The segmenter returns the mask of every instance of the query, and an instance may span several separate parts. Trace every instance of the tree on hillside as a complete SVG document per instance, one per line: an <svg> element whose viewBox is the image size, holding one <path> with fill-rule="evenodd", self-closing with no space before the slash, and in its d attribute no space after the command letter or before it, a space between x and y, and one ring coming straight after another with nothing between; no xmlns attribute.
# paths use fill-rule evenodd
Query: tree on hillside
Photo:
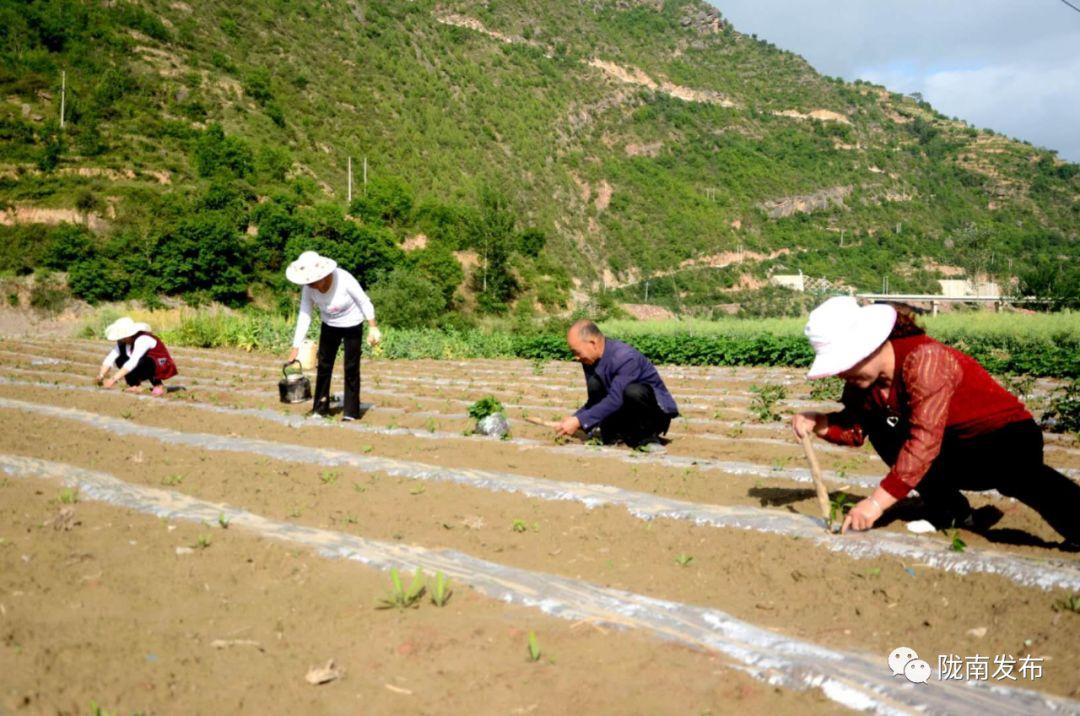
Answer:
<svg viewBox="0 0 1080 716"><path fill-rule="evenodd" d="M473 277L473 287L477 294L478 305L484 312L503 313L519 289L517 280L510 271L509 258L514 247L516 218L506 197L490 187L483 187L480 193L480 215L472 242L480 254L481 266Z"/></svg>
<svg viewBox="0 0 1080 716"><path fill-rule="evenodd" d="M218 213L184 219L163 236L159 242L157 264L161 290L167 293L176 294L204 291L212 298L227 304L236 305L246 300L251 264L248 248L236 230L225 217Z"/></svg>
<svg viewBox="0 0 1080 716"><path fill-rule="evenodd" d="M403 260L403 251L398 247L393 233L385 227L360 224L347 218L340 207L330 204L321 204L298 213L304 226L300 235L295 235L286 242L284 254L287 263L304 251L314 250L337 261L341 267L353 274L364 285L372 285L381 274L389 272Z"/></svg>
<svg viewBox="0 0 1080 716"><path fill-rule="evenodd" d="M350 213L368 223L383 224L396 227L410 218L413 202L412 190L404 181L396 176L372 179L361 195L355 198L350 206Z"/></svg>
<svg viewBox="0 0 1080 716"><path fill-rule="evenodd" d="M244 141L235 137L226 136L221 126L215 123L210 125L196 140L194 151L195 166L200 176L209 177L222 173L231 174L239 179L250 174L254 166L254 159L252 151Z"/></svg>

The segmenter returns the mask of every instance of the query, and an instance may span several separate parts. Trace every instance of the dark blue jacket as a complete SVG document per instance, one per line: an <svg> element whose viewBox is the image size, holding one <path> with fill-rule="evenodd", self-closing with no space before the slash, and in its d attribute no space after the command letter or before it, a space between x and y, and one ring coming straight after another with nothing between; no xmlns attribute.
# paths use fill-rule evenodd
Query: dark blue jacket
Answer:
<svg viewBox="0 0 1080 716"><path fill-rule="evenodd" d="M590 430L618 410L623 404L625 387L633 383L643 383L652 387L660 409L672 417L679 415L676 403L655 368L648 359L633 347L615 339L605 338L604 350L600 359L593 365L583 365L586 382L593 374L599 379L607 392L606 397L594 406L578 410L576 414L584 430Z"/></svg>

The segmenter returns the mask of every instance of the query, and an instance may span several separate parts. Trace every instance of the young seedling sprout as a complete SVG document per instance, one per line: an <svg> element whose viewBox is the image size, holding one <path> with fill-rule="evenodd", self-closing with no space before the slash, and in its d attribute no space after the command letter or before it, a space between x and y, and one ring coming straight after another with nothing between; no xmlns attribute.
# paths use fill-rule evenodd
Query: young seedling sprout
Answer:
<svg viewBox="0 0 1080 716"><path fill-rule="evenodd" d="M1080 614L1080 594L1074 594L1076 595L1069 596L1055 602L1053 606L1054 611L1062 612L1067 611L1077 614Z"/></svg>
<svg viewBox="0 0 1080 716"><path fill-rule="evenodd" d="M440 571L436 573L435 583L432 592L431 599L432 603L439 607L445 606L453 593L449 585L449 581L444 573Z"/></svg>
<svg viewBox="0 0 1080 716"><path fill-rule="evenodd" d="M686 554L679 554L675 559L676 563L683 567L689 566L693 560L693 556Z"/></svg>
<svg viewBox="0 0 1080 716"><path fill-rule="evenodd" d="M530 631L528 635L528 648L529 660L532 662L538 662L541 656L541 652L536 635L534 631Z"/></svg>
<svg viewBox="0 0 1080 716"><path fill-rule="evenodd" d="M63 488L59 494L59 499L62 504L75 504L79 500L78 488Z"/></svg>
<svg viewBox="0 0 1080 716"><path fill-rule="evenodd" d="M404 587L398 568L391 568L390 573L392 590L388 596L381 599L376 608L383 609L389 609L394 608L398 609L417 608L420 600L426 590L424 583L424 576L422 570L417 570L408 589Z"/></svg>
<svg viewBox="0 0 1080 716"><path fill-rule="evenodd" d="M219 526L223 529L228 529L231 521L224 513L220 513L218 518L218 522Z"/></svg>
<svg viewBox="0 0 1080 716"><path fill-rule="evenodd" d="M835 526L842 523L844 517L855 503L854 499L846 493L840 492L830 500L830 511L828 523L829 530L833 531Z"/></svg>
<svg viewBox="0 0 1080 716"><path fill-rule="evenodd" d="M90 707L90 716L112 716L109 712L104 709L95 702L91 700Z"/></svg>
<svg viewBox="0 0 1080 716"><path fill-rule="evenodd" d="M951 539L949 548L951 551L961 553L965 551L966 547L966 542L962 539L958 530L954 528L948 533Z"/></svg>

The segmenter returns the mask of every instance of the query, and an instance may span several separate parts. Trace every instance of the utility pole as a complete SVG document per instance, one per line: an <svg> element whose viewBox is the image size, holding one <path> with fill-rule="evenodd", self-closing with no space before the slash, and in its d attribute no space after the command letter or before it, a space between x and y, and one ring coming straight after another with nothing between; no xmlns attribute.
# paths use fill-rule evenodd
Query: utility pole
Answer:
<svg viewBox="0 0 1080 716"><path fill-rule="evenodd" d="M646 280L645 285L645 303L648 303L649 287L649 280Z"/></svg>
<svg viewBox="0 0 1080 716"><path fill-rule="evenodd" d="M65 126L65 117L66 71L62 70L62 88L61 95L60 116L59 125L62 130Z"/></svg>
<svg viewBox="0 0 1080 716"><path fill-rule="evenodd" d="M844 234L845 230L841 228L840 233L840 248L844 247Z"/></svg>
<svg viewBox="0 0 1080 716"><path fill-rule="evenodd" d="M349 156L347 162L347 203L351 205L352 199L352 171L351 156Z"/></svg>
<svg viewBox="0 0 1080 716"><path fill-rule="evenodd" d="M367 183L368 183L367 178L367 168L368 168L366 155L363 159L363 181L364 193L366 197Z"/></svg>

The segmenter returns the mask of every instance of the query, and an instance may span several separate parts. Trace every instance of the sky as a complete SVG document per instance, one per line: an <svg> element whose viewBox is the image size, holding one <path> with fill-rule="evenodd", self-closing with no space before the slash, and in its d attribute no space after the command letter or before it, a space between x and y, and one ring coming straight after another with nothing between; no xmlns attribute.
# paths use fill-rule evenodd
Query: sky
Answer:
<svg viewBox="0 0 1080 716"><path fill-rule="evenodd" d="M1058 0L710 0L740 33L753 34L806 58L819 72L847 80L864 79L905 94L917 92L943 114L1057 151L1062 159L1080 163L1080 13ZM1069 1L1080 8L1080 0Z"/></svg>

